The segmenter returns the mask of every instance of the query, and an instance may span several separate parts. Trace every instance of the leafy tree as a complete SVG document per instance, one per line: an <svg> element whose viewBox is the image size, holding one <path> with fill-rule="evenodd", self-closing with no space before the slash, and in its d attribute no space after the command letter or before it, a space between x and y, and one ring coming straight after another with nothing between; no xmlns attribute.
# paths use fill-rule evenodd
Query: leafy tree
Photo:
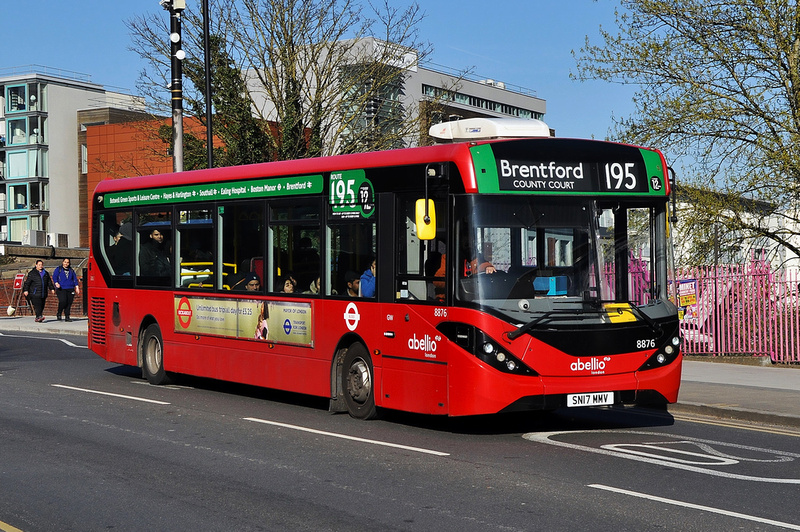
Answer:
<svg viewBox="0 0 800 532"><path fill-rule="evenodd" d="M601 29L602 45L593 45L588 40L578 54L577 79L598 79L639 86L634 98L635 115L617 121L615 135L620 140L655 146L691 165L691 175L682 175L682 181L692 186L694 203L689 220L692 230L712 222L752 237L769 239L798 254L800 181L800 7L792 0L622 0L617 16L618 34ZM751 211L755 200L760 208Z"/></svg>
<svg viewBox="0 0 800 532"><path fill-rule="evenodd" d="M224 48L224 43L218 35L210 35L209 44L211 61L212 81L211 87L213 108L222 111L214 119L212 131L224 142L224 148L215 148L214 159L215 166L229 166L254 163L267 161L271 159L269 135L266 125L255 117L252 112L252 103L240 71L236 67ZM184 74L195 87L205 87L205 77L204 62L201 56L200 60L193 58L184 62ZM197 117L205 125L205 98L198 100L195 95L186 99L191 114ZM202 150L208 150L203 142Z"/></svg>

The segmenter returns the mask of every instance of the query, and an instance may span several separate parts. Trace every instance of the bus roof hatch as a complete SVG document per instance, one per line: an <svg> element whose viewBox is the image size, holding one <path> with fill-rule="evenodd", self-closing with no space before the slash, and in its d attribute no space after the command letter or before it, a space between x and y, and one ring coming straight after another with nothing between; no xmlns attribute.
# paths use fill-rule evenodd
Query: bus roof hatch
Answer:
<svg viewBox="0 0 800 532"><path fill-rule="evenodd" d="M461 120L439 123L430 127L429 134L440 142L476 140L484 140L502 138L540 137L550 137L551 133L547 124L542 121L534 119L506 118L470 118Z"/></svg>

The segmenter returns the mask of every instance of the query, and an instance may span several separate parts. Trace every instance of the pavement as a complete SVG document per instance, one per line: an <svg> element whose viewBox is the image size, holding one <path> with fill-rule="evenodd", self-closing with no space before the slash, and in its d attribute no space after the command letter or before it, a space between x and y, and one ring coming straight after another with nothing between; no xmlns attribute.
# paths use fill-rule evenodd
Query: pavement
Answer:
<svg viewBox="0 0 800 532"><path fill-rule="evenodd" d="M697 359L706 357L686 357L684 361L681 387L678 402L668 406L669 413L675 415L704 415L718 418L800 428L800 364L790 365L772 365L768 359L746 358L747 364L733 363L734 357L709 357L707 361ZM54 317L47 317L44 323L35 323L32 316L0 318L0 332L32 333L81 336L86 339L89 320L85 317L74 317L72 322L57 321ZM735 357L739 361L746 357Z"/></svg>

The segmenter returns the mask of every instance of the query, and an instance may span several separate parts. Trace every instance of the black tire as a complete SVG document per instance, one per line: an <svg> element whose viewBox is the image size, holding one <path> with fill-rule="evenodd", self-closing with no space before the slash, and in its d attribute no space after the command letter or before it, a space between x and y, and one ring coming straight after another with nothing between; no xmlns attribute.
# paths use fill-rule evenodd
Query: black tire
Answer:
<svg viewBox="0 0 800 532"><path fill-rule="evenodd" d="M368 352L362 344L356 343L349 347L344 357L342 372L342 389L344 393L344 397L350 416L357 419L367 420L376 418L378 413L375 403L375 394L374 371L372 362Z"/></svg>
<svg viewBox="0 0 800 532"><path fill-rule="evenodd" d="M164 368L163 351L163 341L159 326L155 323L149 325L145 330L142 336L141 350L142 368L143 376L147 379L150 384L157 385L166 384L170 380Z"/></svg>

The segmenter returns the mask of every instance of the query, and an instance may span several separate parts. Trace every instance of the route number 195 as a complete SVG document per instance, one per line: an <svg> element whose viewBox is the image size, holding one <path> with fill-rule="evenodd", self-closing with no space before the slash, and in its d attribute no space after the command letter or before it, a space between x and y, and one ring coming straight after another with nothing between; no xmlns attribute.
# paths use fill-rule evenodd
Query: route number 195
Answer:
<svg viewBox="0 0 800 532"><path fill-rule="evenodd" d="M636 176L633 171L636 163L605 163L605 182L607 190L620 190L624 187L625 189L632 190L636 189L637 183Z"/></svg>

